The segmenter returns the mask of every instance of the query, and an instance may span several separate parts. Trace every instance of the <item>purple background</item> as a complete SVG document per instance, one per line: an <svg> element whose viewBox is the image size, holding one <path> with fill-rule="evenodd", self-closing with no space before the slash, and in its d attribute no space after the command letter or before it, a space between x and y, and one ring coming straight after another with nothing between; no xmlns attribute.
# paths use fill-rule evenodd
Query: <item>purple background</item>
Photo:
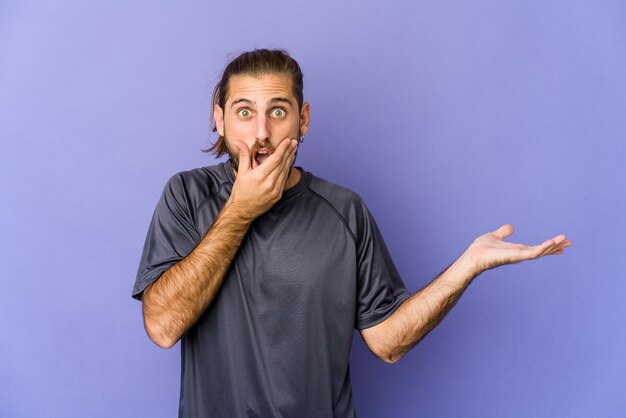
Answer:
<svg viewBox="0 0 626 418"><path fill-rule="evenodd" d="M305 98L312 104L312 127L299 154L298 165L361 194L374 214L410 291L417 291L454 260L478 236L510 222L518 229L509 241L535 244L563 232L575 243L563 255L490 270L475 281L443 323L396 365L387 365L371 356L356 333L351 365L355 400L359 417L626 417L626 283L624 275L626 111L626 7L624 1L442 1L394 3L378 1L239 2L5 1L0 4L0 278L0 415L8 417L171 417L177 414L179 382L179 349L161 350L148 340L142 326L140 304L129 297L150 218L166 180L178 171L215 163L199 150L209 144L210 93L230 54L257 47L284 47L301 63L305 76Z"/></svg>

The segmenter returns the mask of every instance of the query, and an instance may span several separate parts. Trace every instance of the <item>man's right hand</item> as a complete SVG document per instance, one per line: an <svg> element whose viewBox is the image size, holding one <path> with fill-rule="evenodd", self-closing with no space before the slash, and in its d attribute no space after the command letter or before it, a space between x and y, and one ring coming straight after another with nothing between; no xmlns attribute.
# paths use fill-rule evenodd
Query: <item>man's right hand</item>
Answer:
<svg viewBox="0 0 626 418"><path fill-rule="evenodd" d="M281 197L293 163L297 146L297 140L286 138L279 144L271 155L258 167L253 168L251 152L247 145L240 141L235 141L234 145L238 148L239 156L239 165L229 202L239 215L251 221L269 210Z"/></svg>

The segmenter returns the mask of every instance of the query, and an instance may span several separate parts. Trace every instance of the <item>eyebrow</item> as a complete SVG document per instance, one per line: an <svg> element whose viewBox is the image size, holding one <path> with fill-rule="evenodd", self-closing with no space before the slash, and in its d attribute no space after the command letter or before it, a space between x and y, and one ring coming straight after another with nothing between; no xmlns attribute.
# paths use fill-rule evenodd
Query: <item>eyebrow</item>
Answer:
<svg viewBox="0 0 626 418"><path fill-rule="evenodd" d="M272 104L277 103L283 103L283 102L291 106L293 106L292 105L291 101L287 98L283 97L275 97L270 100L271 105ZM241 98L236 100L231 103L231 108L235 106L236 104L241 103L245 103L251 105L255 105L255 103L248 99L244 98Z"/></svg>
<svg viewBox="0 0 626 418"><path fill-rule="evenodd" d="M290 105L291 105L291 100L290 102L289 98L282 97L278 97L270 100L270 103L274 104L275 103L284 102Z"/></svg>

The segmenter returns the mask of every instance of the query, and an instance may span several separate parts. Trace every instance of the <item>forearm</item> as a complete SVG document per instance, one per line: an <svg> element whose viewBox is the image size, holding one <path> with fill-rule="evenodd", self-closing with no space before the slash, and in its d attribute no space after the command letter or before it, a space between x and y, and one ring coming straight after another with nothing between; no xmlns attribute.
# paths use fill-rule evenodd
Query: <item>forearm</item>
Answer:
<svg viewBox="0 0 626 418"><path fill-rule="evenodd" d="M144 291L143 302L144 323L149 337L159 346L170 349L180 338L199 318L214 298L222 283L226 273L251 223L251 219L243 217L229 201L218 216L212 226L198 245L189 255L166 271Z"/></svg>
<svg viewBox="0 0 626 418"><path fill-rule="evenodd" d="M455 304L474 278L479 274L467 258L463 255L427 286L414 294L400 306L394 314L381 324L381 328L371 335L375 339L370 341L376 350L375 354L386 361L392 363L398 360L434 328L438 325ZM363 331L367 333L367 329Z"/></svg>

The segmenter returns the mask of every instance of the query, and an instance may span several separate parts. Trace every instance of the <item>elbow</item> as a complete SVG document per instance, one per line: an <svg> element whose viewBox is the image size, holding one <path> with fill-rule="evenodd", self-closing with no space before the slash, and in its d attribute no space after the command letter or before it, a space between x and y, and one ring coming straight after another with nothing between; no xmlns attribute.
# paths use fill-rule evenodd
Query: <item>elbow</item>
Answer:
<svg viewBox="0 0 626 418"><path fill-rule="evenodd" d="M387 353L378 357L380 359L388 364L394 364L398 362L402 357L402 354L397 354Z"/></svg>
<svg viewBox="0 0 626 418"><path fill-rule="evenodd" d="M179 339L172 336L170 332L167 332L169 327L165 326L165 319L160 317L155 317L154 314L149 314L150 310L146 308L145 300L144 299L143 320L145 330L150 340L160 347L160 348L169 349L173 347Z"/></svg>
<svg viewBox="0 0 626 418"><path fill-rule="evenodd" d="M179 339L172 338L166 335L160 330L156 327L152 326L146 321L144 321L146 332L151 341L161 348L165 349L169 349L173 347Z"/></svg>
<svg viewBox="0 0 626 418"><path fill-rule="evenodd" d="M403 354L398 350L394 348L390 347L370 347L370 349L374 355L374 356L388 364L394 364L398 362L402 358Z"/></svg>
<svg viewBox="0 0 626 418"><path fill-rule="evenodd" d="M381 360L385 361L388 364L393 364L397 363L400 359L402 357L388 357Z"/></svg>
<svg viewBox="0 0 626 418"><path fill-rule="evenodd" d="M151 339L155 344L161 348L166 349L170 349L175 345L177 341L175 340L159 340L152 338Z"/></svg>
<svg viewBox="0 0 626 418"><path fill-rule="evenodd" d="M361 331L361 334L368 348L374 356L388 364L393 364L399 361L406 351L403 345L399 343L398 338L393 336L386 325L388 320L387 321Z"/></svg>
<svg viewBox="0 0 626 418"><path fill-rule="evenodd" d="M161 335L152 335L148 333L149 338L158 346L161 348L166 349L170 349L175 345L178 340L172 338L168 338Z"/></svg>

